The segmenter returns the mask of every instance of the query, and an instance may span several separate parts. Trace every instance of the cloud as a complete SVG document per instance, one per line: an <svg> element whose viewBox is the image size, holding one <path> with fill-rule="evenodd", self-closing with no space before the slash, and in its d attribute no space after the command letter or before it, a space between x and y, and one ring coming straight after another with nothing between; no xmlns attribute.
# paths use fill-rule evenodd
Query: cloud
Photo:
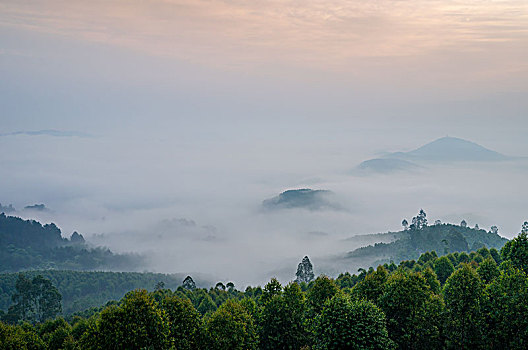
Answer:
<svg viewBox="0 0 528 350"><path fill-rule="evenodd" d="M6 133L0 133L0 137L7 136L25 135L28 136L41 136L64 137L92 137L90 134L82 132L76 131L70 131L54 130L50 129L50 130L26 131L18 131Z"/></svg>
<svg viewBox="0 0 528 350"><path fill-rule="evenodd" d="M29 3L10 1L3 3L0 19L3 26L22 28L27 30L71 37L82 40L129 48L134 50L232 69L240 66L257 68L273 62L290 66L306 66L329 70L349 70L360 72L362 67L353 67L360 61L366 64L365 58L376 61L385 58L399 58L410 64L408 57L424 57L437 56L443 52L494 54L518 49L527 43L528 7L525 1L478 2L433 0L396 1L384 0L375 2L334 0L330 1L233 1L177 0L173 1L155 0L138 2L116 1L70 1L66 3L54 0L43 3Z"/></svg>

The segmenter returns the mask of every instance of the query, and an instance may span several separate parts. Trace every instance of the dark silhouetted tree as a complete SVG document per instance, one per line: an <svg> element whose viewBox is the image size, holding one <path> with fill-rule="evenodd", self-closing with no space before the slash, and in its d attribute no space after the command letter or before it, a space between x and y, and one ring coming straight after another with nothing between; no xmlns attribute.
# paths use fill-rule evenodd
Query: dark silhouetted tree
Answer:
<svg viewBox="0 0 528 350"><path fill-rule="evenodd" d="M191 276L187 276L183 281L182 285L185 289L190 290L192 291L196 289L196 285L194 281Z"/></svg>
<svg viewBox="0 0 528 350"><path fill-rule="evenodd" d="M10 307L8 314L10 319L14 321L19 320L29 321L35 323L39 323L55 317L62 312L61 301L62 298L56 287L52 285L51 281L39 275L30 280L20 273L15 286L16 291L12 298L14 305Z"/></svg>
<svg viewBox="0 0 528 350"><path fill-rule="evenodd" d="M309 256L305 256L299 264L297 269L295 282L299 283L306 282L304 283L309 283L314 279L313 266L308 257Z"/></svg>
<svg viewBox="0 0 528 350"><path fill-rule="evenodd" d="M522 226L521 231L521 233L528 234L528 221L525 221Z"/></svg>
<svg viewBox="0 0 528 350"><path fill-rule="evenodd" d="M422 208L419 213L416 217L413 217L411 226L409 227L412 229L416 230L420 230L427 226L428 224L425 211Z"/></svg>

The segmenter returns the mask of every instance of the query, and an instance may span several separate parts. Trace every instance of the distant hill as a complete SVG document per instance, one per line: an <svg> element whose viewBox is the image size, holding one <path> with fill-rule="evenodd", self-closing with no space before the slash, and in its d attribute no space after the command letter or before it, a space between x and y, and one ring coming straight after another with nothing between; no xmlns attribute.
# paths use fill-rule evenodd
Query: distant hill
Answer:
<svg viewBox="0 0 528 350"><path fill-rule="evenodd" d="M416 170L422 168L416 164L406 160L394 158L375 158L363 162L358 165L357 169L362 173L389 173L393 172L402 171Z"/></svg>
<svg viewBox="0 0 528 350"><path fill-rule="evenodd" d="M177 274L144 273L128 272L97 272L75 271L45 270L41 271L31 271L25 272L26 276L31 278L40 275L51 280L52 284L58 289L62 296L63 315L68 315L94 307L99 307L112 300L120 300L128 291L139 288L153 290L158 282L164 282L164 288L175 289L181 285L185 275ZM15 291L15 284L19 273L0 274L0 310L7 311L11 303L11 296ZM194 278L198 287L210 286L212 282Z"/></svg>
<svg viewBox="0 0 528 350"><path fill-rule="evenodd" d="M389 157L394 158L412 160L435 161L499 161L508 159L508 157L492 150L490 150L476 143L462 139L453 137L443 137L412 151L392 153Z"/></svg>
<svg viewBox="0 0 528 350"><path fill-rule="evenodd" d="M288 190L283 192L277 196L262 202L262 206L266 209L270 210L296 208L301 208L311 210L319 210L330 209L337 210L342 208L338 201L337 201L333 192L326 190L298 189L293 190Z"/></svg>
<svg viewBox="0 0 528 350"><path fill-rule="evenodd" d="M63 238L60 230L54 223L43 225L34 220L25 220L12 216L6 216L3 212L0 216L0 272L13 272L30 269L61 269L84 270L116 270L133 271L139 269L143 261L139 255L115 254L108 249L100 247L90 247L81 235L75 232L70 239Z"/></svg>
<svg viewBox="0 0 528 350"><path fill-rule="evenodd" d="M507 160L511 158L492 150L490 150L476 143L462 139L453 137L443 137L409 152L399 152L391 153L383 157L367 160L359 164L356 168L357 175L372 173L386 174L403 171L412 171L422 168L422 162L456 162L460 161L481 162L490 162Z"/></svg>
<svg viewBox="0 0 528 350"><path fill-rule="evenodd" d="M449 224L441 224L439 225L427 226L421 229L412 229L395 233L401 237L401 238L393 242L387 243L378 243L357 249L347 254L345 258L357 260L359 258L368 261L375 261L384 262L393 261L397 263L403 260L417 259L423 253L434 250L439 254L446 254L452 252L458 252L474 250L483 247L500 249L508 240L495 233L489 232L482 230Z"/></svg>
<svg viewBox="0 0 528 350"><path fill-rule="evenodd" d="M26 210L43 211L49 211L49 209L43 204L33 204L35 205L25 206L24 209Z"/></svg>

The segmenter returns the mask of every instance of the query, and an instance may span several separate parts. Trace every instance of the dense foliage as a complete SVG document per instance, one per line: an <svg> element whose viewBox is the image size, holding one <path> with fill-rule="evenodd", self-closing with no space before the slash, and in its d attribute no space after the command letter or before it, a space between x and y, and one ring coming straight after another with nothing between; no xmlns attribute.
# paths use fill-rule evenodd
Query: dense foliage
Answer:
<svg viewBox="0 0 528 350"><path fill-rule="evenodd" d="M43 225L33 220L25 220L0 213L0 272L14 272L27 269L58 269L81 270L93 270L97 269L131 271L141 266L142 258L137 255L131 255L115 254L108 249L100 247L89 247L82 236L74 232L70 239L63 238L60 229L52 223Z"/></svg>
<svg viewBox="0 0 528 350"><path fill-rule="evenodd" d="M524 238L522 234L499 253L496 249L481 248L471 252L457 252L438 257L435 251L422 254L419 259L381 265L376 269L360 270L358 274L343 273L336 279L320 276L308 284L293 282L283 287L275 278L263 287L247 287L244 292L238 291L232 283L218 283L215 288L199 289L188 278L186 284L173 290L164 288L161 283L154 292L139 289L128 293L120 301L107 306L86 318L76 317L67 322L61 318L11 325L0 322L0 349L284 349L525 349L528 344L528 278L523 265L528 253L524 248Z"/></svg>
<svg viewBox="0 0 528 350"><path fill-rule="evenodd" d="M52 285L56 287L62 296L62 307L64 316L69 316L74 313L83 311L89 308L101 306L112 300L120 300L128 291L140 288L154 290L157 284L161 284L168 288L175 289L180 285L183 277L182 275L171 275L155 273L115 272L64 271L50 270L41 270L24 272L25 277L32 278L40 275L51 281ZM7 311L12 304L11 298L15 291L18 273L11 273L7 274L0 274L0 310ZM204 284L203 280L197 282Z"/></svg>
<svg viewBox="0 0 528 350"><path fill-rule="evenodd" d="M410 227L403 231L395 234L399 239L393 242L387 243L378 243L365 247L359 248L347 254L348 258L358 258L365 259L369 258L373 261L386 262L416 259L422 254L428 251L434 251L444 254L458 252L466 252L473 251L485 246L489 248L501 249L508 241L496 232L450 224L439 224L428 226L425 218L418 215L415 221Z"/></svg>

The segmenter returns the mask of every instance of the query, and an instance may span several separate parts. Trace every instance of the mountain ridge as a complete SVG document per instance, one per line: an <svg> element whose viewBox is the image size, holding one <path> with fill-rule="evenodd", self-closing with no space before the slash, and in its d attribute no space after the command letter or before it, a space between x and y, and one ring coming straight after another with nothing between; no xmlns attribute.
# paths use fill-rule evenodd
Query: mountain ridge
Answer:
<svg viewBox="0 0 528 350"><path fill-rule="evenodd" d="M404 152L394 152L381 157L371 159L361 162L355 169L361 173L390 173L404 171L413 171L424 167L419 163L444 162L491 162L504 161L512 158L468 140L460 138L447 136L435 140L410 151Z"/></svg>

